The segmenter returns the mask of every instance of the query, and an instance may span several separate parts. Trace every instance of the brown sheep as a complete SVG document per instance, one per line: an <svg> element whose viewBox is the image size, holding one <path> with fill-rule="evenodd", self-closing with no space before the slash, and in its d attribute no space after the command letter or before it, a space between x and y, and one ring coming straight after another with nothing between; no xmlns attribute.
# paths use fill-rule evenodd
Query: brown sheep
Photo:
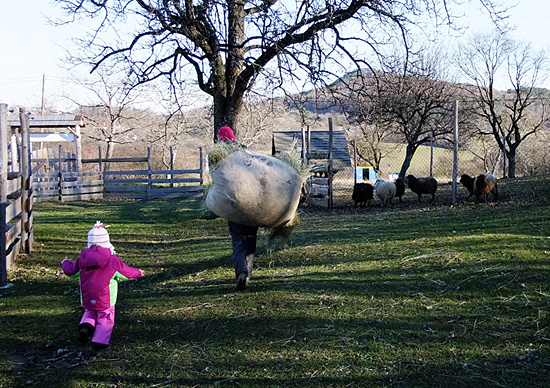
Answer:
<svg viewBox="0 0 550 388"><path fill-rule="evenodd" d="M498 194L496 186L496 179L493 175L485 173L486 174L481 174L477 177L475 179L473 184L475 197L476 199L476 204L483 197L485 204L487 201L487 197L489 193L493 194L494 199L498 200Z"/></svg>
<svg viewBox="0 0 550 388"><path fill-rule="evenodd" d="M489 192L493 194L493 199L498 200L497 180L493 175L488 173L484 173L479 176L475 178L465 174L461 175L460 181L463 185L469 192L469 195L466 200L469 200L471 196L475 194L476 190L481 194L478 196L476 193L476 203L478 198L483 196L482 192L487 190L487 188L492 184L487 182L492 182L493 188L491 189L484 196L486 202L487 198L487 195ZM482 175L485 177L482 179L478 179ZM477 179L478 181L476 184ZM475 187L478 186L478 188Z"/></svg>
<svg viewBox="0 0 550 388"><path fill-rule="evenodd" d="M437 190L437 181L432 177L417 178L413 175L409 175L405 178L405 182L409 187L412 191L418 195L418 203L420 203L422 194L431 194L432 198L431 199L432 204L435 199L435 194Z"/></svg>

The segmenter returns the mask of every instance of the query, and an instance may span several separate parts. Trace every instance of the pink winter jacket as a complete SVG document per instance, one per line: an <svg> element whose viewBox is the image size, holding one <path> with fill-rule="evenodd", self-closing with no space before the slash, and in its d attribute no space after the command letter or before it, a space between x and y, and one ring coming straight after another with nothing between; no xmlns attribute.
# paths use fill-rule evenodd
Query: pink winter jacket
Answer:
<svg viewBox="0 0 550 388"><path fill-rule="evenodd" d="M74 263L69 260L65 260L62 264L62 269L65 274L72 278L80 276L82 304L83 308L98 311L107 309L115 305L117 297L118 287L118 281L122 281L138 277L142 274L139 269L131 267L123 263L119 257L111 254L110 249L97 246L93 246L83 250L78 258Z"/></svg>

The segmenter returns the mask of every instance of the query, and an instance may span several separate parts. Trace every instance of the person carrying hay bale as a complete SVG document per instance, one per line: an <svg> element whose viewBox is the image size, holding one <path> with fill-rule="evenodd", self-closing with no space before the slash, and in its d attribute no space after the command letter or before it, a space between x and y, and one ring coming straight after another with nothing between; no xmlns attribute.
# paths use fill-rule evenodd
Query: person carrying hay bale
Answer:
<svg viewBox="0 0 550 388"><path fill-rule="evenodd" d="M244 290L251 277L256 247L258 227L264 227L274 229L294 224L303 178L293 167L279 159L250 152L236 142L234 134L230 127L221 127L218 133L218 143L213 146L208 156L211 169L212 185L208 191L205 202L208 209L213 213L227 220L232 240L233 250L232 255L237 283L236 290Z"/></svg>

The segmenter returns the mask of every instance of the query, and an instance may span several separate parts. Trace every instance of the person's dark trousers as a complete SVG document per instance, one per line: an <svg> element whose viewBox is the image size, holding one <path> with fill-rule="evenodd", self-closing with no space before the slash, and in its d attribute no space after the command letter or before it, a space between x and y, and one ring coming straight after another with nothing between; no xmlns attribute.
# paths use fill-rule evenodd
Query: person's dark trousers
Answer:
<svg viewBox="0 0 550 388"><path fill-rule="evenodd" d="M238 224L228 221L229 230L232 238L233 251L232 256L234 264L236 278L242 273L246 273L246 276L250 276L247 266L247 262L246 260L247 256L255 254L257 238L258 227Z"/></svg>

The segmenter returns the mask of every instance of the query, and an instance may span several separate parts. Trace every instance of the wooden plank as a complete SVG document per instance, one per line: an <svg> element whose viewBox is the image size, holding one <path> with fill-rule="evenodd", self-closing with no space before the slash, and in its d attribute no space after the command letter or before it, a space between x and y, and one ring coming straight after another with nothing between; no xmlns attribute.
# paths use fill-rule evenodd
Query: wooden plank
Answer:
<svg viewBox="0 0 550 388"><path fill-rule="evenodd" d="M322 185L327 186L328 184L328 178L310 177L312 178L308 178L307 182L311 184Z"/></svg>
<svg viewBox="0 0 550 388"><path fill-rule="evenodd" d="M21 247L21 240L18 240L16 244L12 245L10 251L6 256L6 269L8 272L11 268L11 264L16 260L18 254L19 254Z"/></svg>
<svg viewBox="0 0 550 388"><path fill-rule="evenodd" d="M82 163L98 163L101 161L102 163L109 162L114 162L112 163L121 162L146 162L148 161L147 157L134 157L122 158L118 157L120 158L98 159L100 158L82 159Z"/></svg>
<svg viewBox="0 0 550 388"><path fill-rule="evenodd" d="M53 189L57 187L58 188L59 187L59 183L57 182L34 182L33 184L33 188L36 189Z"/></svg>
<svg viewBox="0 0 550 388"><path fill-rule="evenodd" d="M153 175L167 175L165 174L172 175L195 174L199 174L203 171L200 169L191 169L189 170L152 170L151 173Z"/></svg>
<svg viewBox="0 0 550 388"><path fill-rule="evenodd" d="M35 193L35 197L41 197L48 196L57 195L59 194L59 190L57 189L53 190L53 189L48 190L44 189L45 190L36 191Z"/></svg>
<svg viewBox="0 0 550 388"><path fill-rule="evenodd" d="M15 224L7 224L6 241L6 247L8 247L16 240L14 239L20 238L22 221L20 220Z"/></svg>
<svg viewBox="0 0 550 388"><path fill-rule="evenodd" d="M128 199L147 199L147 195L145 191L144 193L104 193L104 198L109 198Z"/></svg>
<svg viewBox="0 0 550 388"><path fill-rule="evenodd" d="M66 196L62 196L62 202L80 201L95 200L100 200L104 198L104 197L103 193L93 193L91 194L82 194Z"/></svg>
<svg viewBox="0 0 550 388"><path fill-rule="evenodd" d="M63 177L66 178L66 177L73 178L77 178L93 176L101 176L101 173L97 172L63 172Z"/></svg>
<svg viewBox="0 0 550 388"><path fill-rule="evenodd" d="M5 220L6 224L10 222L13 218L20 216L21 212L21 201L16 201L14 202L9 203L6 207L6 215Z"/></svg>
<svg viewBox="0 0 550 388"><path fill-rule="evenodd" d="M148 170L122 170L118 171L105 171L103 172L105 176L111 176L130 175L140 175L147 176L148 174Z"/></svg>
<svg viewBox="0 0 550 388"><path fill-rule="evenodd" d="M202 183L202 179L198 178L174 178L172 179L152 179L151 182L153 184L158 184L165 183L169 184L186 183Z"/></svg>
<svg viewBox="0 0 550 388"><path fill-rule="evenodd" d="M19 179L15 179L11 180L7 180L7 182L6 193L9 194L14 192L20 189L21 187L21 180Z"/></svg>
<svg viewBox="0 0 550 388"><path fill-rule="evenodd" d="M104 179L105 186L106 185L112 185L116 184L123 185L137 183L148 183L148 179L147 178L133 179L122 179L118 178L120 179Z"/></svg>
<svg viewBox="0 0 550 388"><path fill-rule="evenodd" d="M62 188L61 190L61 194L62 196L79 194L102 193L103 191L103 187L94 186L93 187L89 187L67 188Z"/></svg>
<svg viewBox="0 0 550 388"><path fill-rule="evenodd" d="M131 191L140 192L146 192L149 186L143 185L139 186L104 186L104 190L106 193L109 192L133 192Z"/></svg>
<svg viewBox="0 0 550 388"><path fill-rule="evenodd" d="M47 162L46 160L45 160L38 163L37 164L33 169L32 167L31 175L33 175L44 166ZM36 162L36 159L33 159L32 161L33 163Z"/></svg>
<svg viewBox="0 0 550 388"><path fill-rule="evenodd" d="M59 179L59 175L56 171L55 173L47 173L35 174L34 177L35 181L37 179Z"/></svg>
<svg viewBox="0 0 550 388"><path fill-rule="evenodd" d="M313 206L316 206L328 208L329 205L328 200L327 198L313 198L309 197L307 201L307 203Z"/></svg>
<svg viewBox="0 0 550 388"><path fill-rule="evenodd" d="M88 181L65 182L61 182L61 188L78 187L99 186L103 186L103 180L90 180Z"/></svg>
<svg viewBox="0 0 550 388"><path fill-rule="evenodd" d="M327 187L312 186L310 189L309 194L311 196L320 196L324 197L327 196L329 191Z"/></svg>

